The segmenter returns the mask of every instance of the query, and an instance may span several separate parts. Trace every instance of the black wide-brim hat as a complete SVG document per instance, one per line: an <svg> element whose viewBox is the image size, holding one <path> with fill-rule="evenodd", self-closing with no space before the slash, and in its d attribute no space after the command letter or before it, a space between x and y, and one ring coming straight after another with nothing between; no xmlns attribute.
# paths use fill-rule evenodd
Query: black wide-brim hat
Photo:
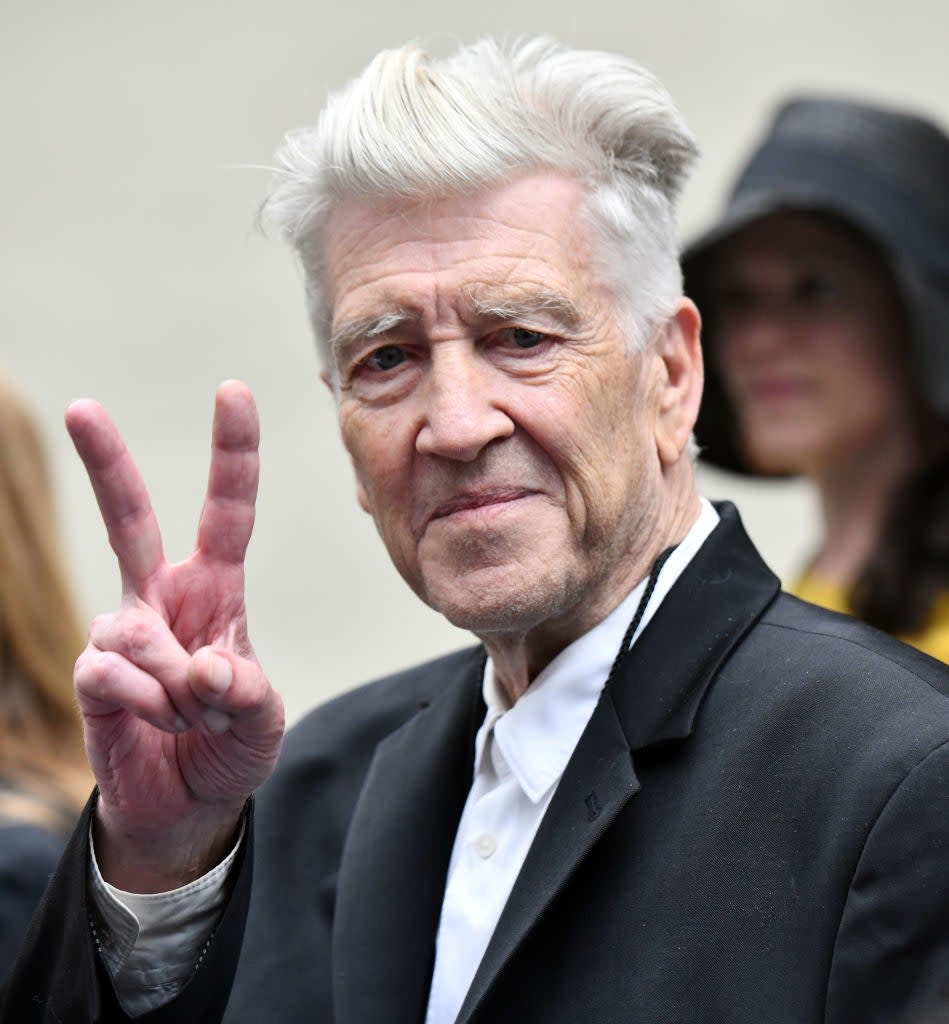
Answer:
<svg viewBox="0 0 949 1024"><path fill-rule="evenodd" d="M949 138L936 125L922 118L845 99L802 98L789 101L778 110L767 135L738 177L721 220L687 246L682 257L686 294L695 300L704 317L703 338L706 366L706 387L695 432L704 462L740 473L751 473L738 448L736 423L717 369L714 309L707 299L708 274L720 243L756 221L780 211L808 211L841 219L863 234L881 252L891 269L907 315L906 359L919 396L936 415L949 422Z"/></svg>

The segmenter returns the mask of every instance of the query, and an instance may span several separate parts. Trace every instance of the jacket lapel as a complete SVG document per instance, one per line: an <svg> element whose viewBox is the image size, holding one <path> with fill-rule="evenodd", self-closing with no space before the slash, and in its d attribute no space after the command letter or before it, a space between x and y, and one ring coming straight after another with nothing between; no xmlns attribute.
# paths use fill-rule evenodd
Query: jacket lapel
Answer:
<svg viewBox="0 0 949 1024"><path fill-rule="evenodd" d="M457 826L471 782L474 736L485 712L479 695L485 655L477 650L457 678L447 680L430 704L378 746L348 832L341 860L333 938L334 1018L337 1024L419 1024L425 1012L434 958L435 940L448 865Z"/></svg>
<svg viewBox="0 0 949 1024"><path fill-rule="evenodd" d="M705 693L728 656L777 595L781 584L750 542L732 503L716 505L721 521L680 576L625 661L613 687L614 701L632 752L660 743L689 736Z"/></svg>
<svg viewBox="0 0 949 1024"><path fill-rule="evenodd" d="M639 789L632 754L660 742L685 739L692 731L702 698L725 659L779 591L779 582L761 559L745 533L733 505L726 503L718 507L721 522L665 597L660 608L622 664L611 688L605 690L560 782L464 1002L456 1024L468 1024L500 973L591 849Z"/></svg>

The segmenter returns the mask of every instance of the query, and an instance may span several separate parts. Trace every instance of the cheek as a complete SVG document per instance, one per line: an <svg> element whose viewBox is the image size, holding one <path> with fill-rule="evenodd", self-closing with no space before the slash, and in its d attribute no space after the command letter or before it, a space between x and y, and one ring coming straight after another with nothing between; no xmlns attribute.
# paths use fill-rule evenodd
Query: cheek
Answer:
<svg viewBox="0 0 949 1024"><path fill-rule="evenodd" d="M604 451L609 445L608 435L612 418L597 389L586 393L587 397L578 401L578 394L583 395L584 381L559 379L540 391L529 404L521 402L520 426L558 469L568 488L579 477L584 477L603 461Z"/></svg>
<svg viewBox="0 0 949 1024"><path fill-rule="evenodd" d="M714 365L726 390L731 393L741 384L748 370L762 360L755 360L753 340L745 329L735 326L726 329L716 322L714 333L715 343L713 349L707 356ZM712 336L710 330L708 336Z"/></svg>
<svg viewBox="0 0 949 1024"><path fill-rule="evenodd" d="M617 376L609 387L593 387L587 394L594 397L576 405L569 416L562 411L549 422L555 425L556 436L548 437L547 450L551 452L564 481L568 505L580 506L575 513L594 521L604 514L609 516L616 505L625 503L628 480L639 477L651 443L645 397L636 394L632 383L626 388L617 385L624 378Z"/></svg>
<svg viewBox="0 0 949 1024"><path fill-rule="evenodd" d="M411 452L406 453L404 437L385 418L341 411L340 422L342 440L351 460L356 478L357 492L361 507L379 521L380 511L399 506L398 495L406 485L406 478L411 469Z"/></svg>
<svg viewBox="0 0 949 1024"><path fill-rule="evenodd" d="M867 322L829 339L823 350L822 369L826 385L851 402L884 403L889 406L901 401L905 386L905 377L891 354L895 347L889 337L881 335L876 324ZM822 349L815 350L815 358Z"/></svg>
<svg viewBox="0 0 949 1024"><path fill-rule="evenodd" d="M716 335L716 341L714 351L711 356L714 365L725 385L731 387L735 377L736 369L740 368L742 347L740 337L736 337L734 333L729 333L719 330Z"/></svg>

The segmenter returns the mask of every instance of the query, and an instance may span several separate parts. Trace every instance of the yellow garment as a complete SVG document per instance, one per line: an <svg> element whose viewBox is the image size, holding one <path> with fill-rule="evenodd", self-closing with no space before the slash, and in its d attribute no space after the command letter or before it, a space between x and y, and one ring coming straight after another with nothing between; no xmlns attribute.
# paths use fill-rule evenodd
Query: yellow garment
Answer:
<svg viewBox="0 0 949 1024"><path fill-rule="evenodd" d="M939 595L924 627L915 633L899 635L899 639L944 662L949 663L949 591ZM788 589L797 597L831 610L852 615L847 594L843 587L816 576L812 573L806 573Z"/></svg>

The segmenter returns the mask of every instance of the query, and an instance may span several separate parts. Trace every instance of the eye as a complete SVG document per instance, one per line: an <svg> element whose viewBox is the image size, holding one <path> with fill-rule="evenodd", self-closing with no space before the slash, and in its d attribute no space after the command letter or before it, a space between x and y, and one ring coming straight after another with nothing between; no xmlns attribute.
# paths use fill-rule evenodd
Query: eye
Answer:
<svg viewBox="0 0 949 1024"><path fill-rule="evenodd" d="M522 351L528 351L541 345L551 340L551 336L541 331L533 331L525 327L507 327L495 332L488 339L494 344L499 344L503 347L512 348Z"/></svg>
<svg viewBox="0 0 949 1024"><path fill-rule="evenodd" d="M723 280L717 283L711 288L708 299L709 307L719 318L736 318L751 314L759 300L759 294L751 284L736 279L734 280Z"/></svg>
<svg viewBox="0 0 949 1024"><path fill-rule="evenodd" d="M834 275L826 271L813 271L804 275L796 282L794 290L796 298L803 303L816 306L825 305L835 300L839 295L840 290L838 282Z"/></svg>
<svg viewBox="0 0 949 1024"><path fill-rule="evenodd" d="M524 350L535 348L546 340L548 336L541 332L519 327L515 327L510 329L506 332L515 347Z"/></svg>
<svg viewBox="0 0 949 1024"><path fill-rule="evenodd" d="M392 371L406 360L406 353L401 347L394 345L384 345L370 353L365 360L365 365L371 369L381 372Z"/></svg>

